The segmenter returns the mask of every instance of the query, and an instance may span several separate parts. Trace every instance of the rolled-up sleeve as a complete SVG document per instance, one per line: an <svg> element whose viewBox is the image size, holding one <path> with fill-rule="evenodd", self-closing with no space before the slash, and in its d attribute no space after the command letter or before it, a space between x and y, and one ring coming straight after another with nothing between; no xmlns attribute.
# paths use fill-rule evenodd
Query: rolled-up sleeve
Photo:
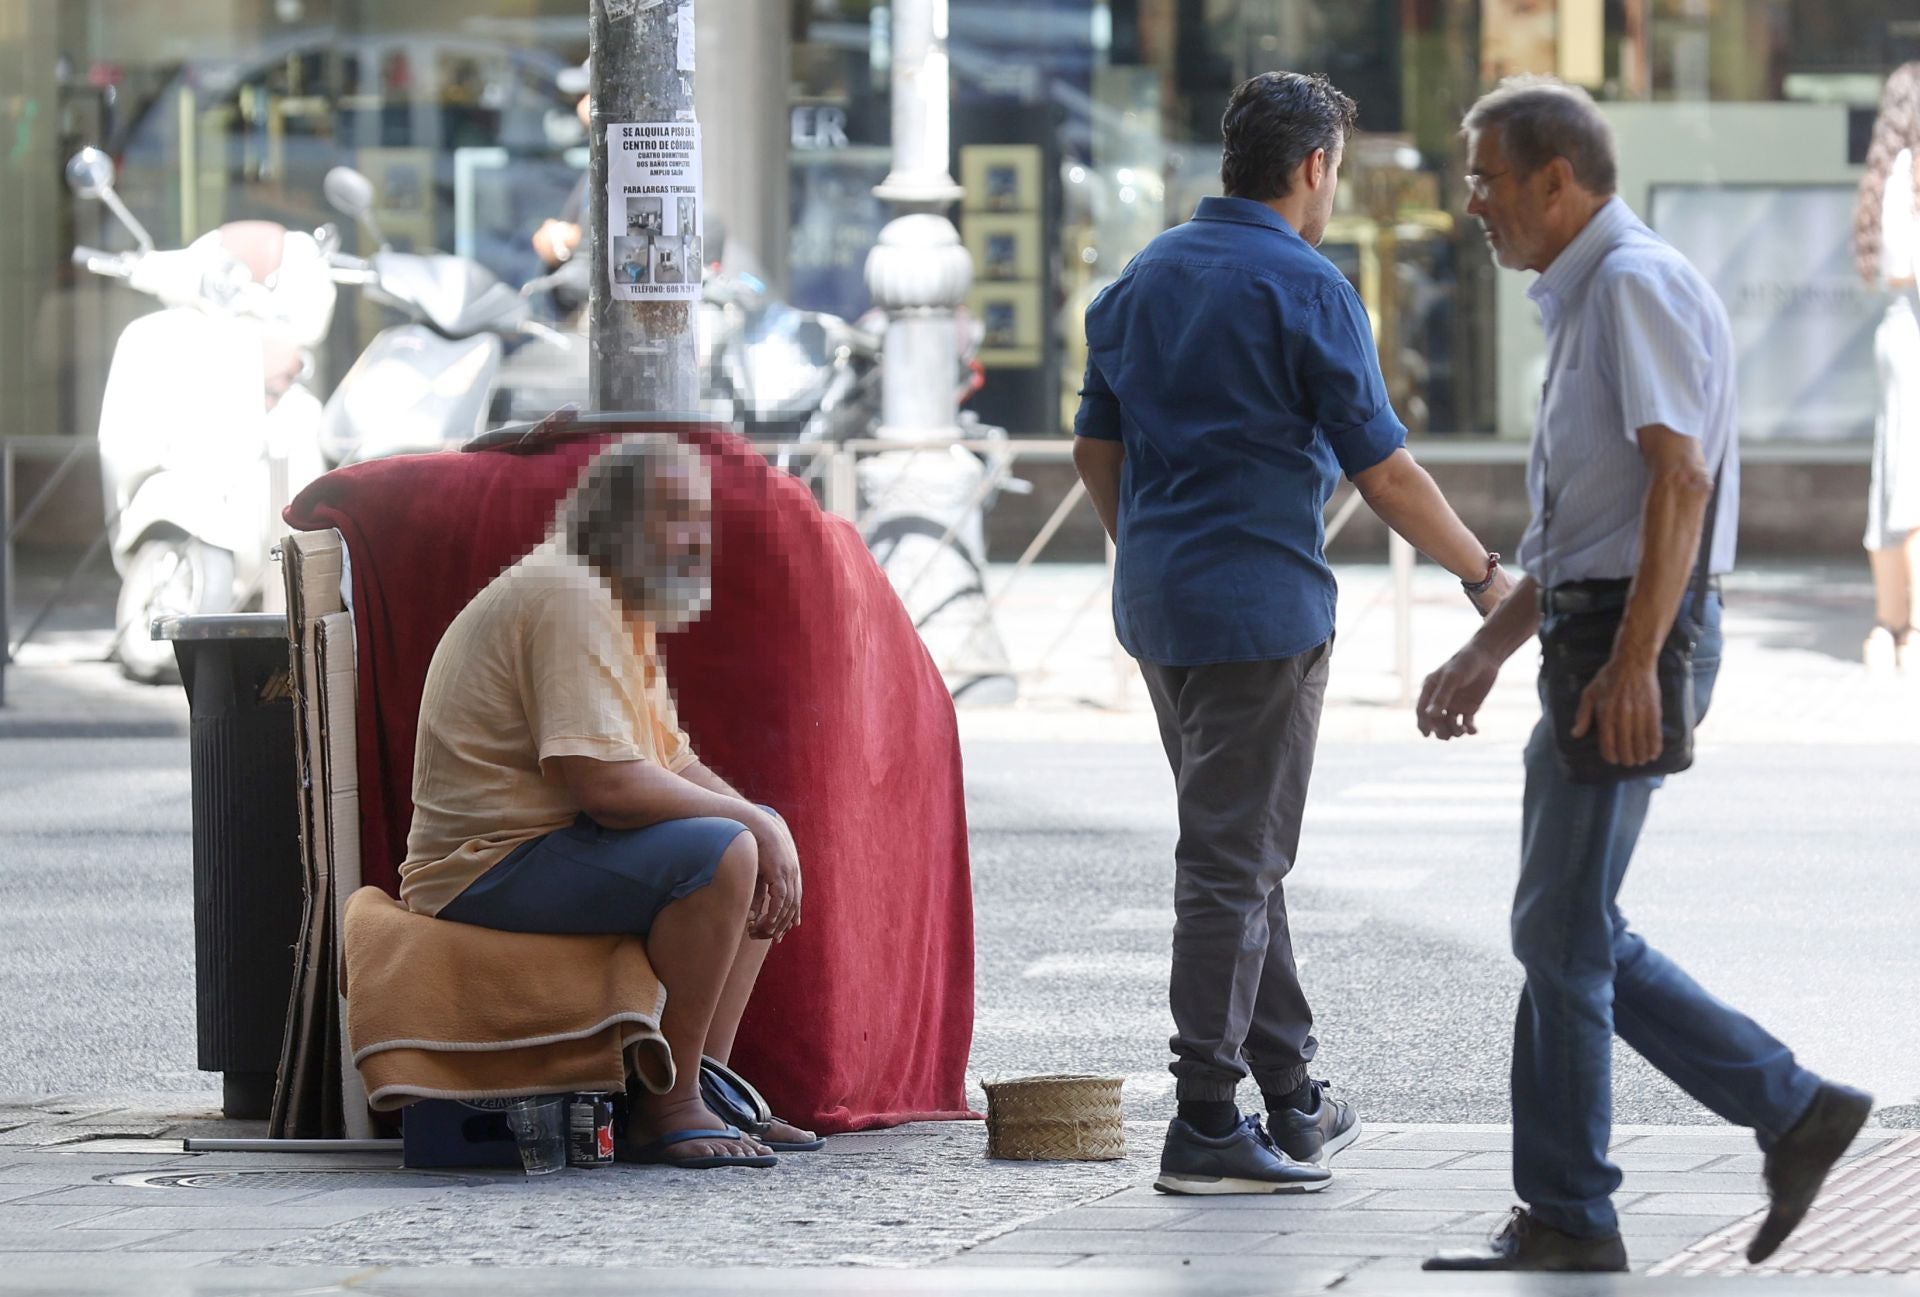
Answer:
<svg viewBox="0 0 1920 1297"><path fill-rule="evenodd" d="M1705 312L1679 289L1655 275L1629 272L1611 276L1601 287L1602 320L1613 351L1624 423L1621 433L1634 442L1640 429L1658 425L1697 439L1706 431L1710 416L1710 359L1704 341L1709 322Z"/></svg>
<svg viewBox="0 0 1920 1297"><path fill-rule="evenodd" d="M1349 478L1377 465L1405 444L1407 432L1389 402L1373 341L1370 322L1356 292L1344 281L1322 293L1306 329L1299 331L1294 340L1302 385L1318 426L1334 453L1343 471Z"/></svg>
<svg viewBox="0 0 1920 1297"><path fill-rule="evenodd" d="M1075 435L1108 441L1122 441L1120 403L1094 359L1089 356L1084 382L1079 394L1081 399L1075 420Z"/></svg>

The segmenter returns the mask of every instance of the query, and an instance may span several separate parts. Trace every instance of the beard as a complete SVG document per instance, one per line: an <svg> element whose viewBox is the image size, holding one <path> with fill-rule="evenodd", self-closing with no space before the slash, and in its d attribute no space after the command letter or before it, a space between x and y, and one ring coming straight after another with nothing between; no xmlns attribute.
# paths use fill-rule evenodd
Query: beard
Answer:
<svg viewBox="0 0 1920 1297"><path fill-rule="evenodd" d="M643 615L659 630L669 632L681 629L695 621L711 607L712 595L711 575L707 573L685 574L676 572L661 576L650 584L639 606Z"/></svg>
<svg viewBox="0 0 1920 1297"><path fill-rule="evenodd" d="M694 622L710 608L712 599L711 573L704 561L692 560L684 564L648 564L631 576L622 576L614 586L619 603L631 614L640 616L661 632L677 631Z"/></svg>

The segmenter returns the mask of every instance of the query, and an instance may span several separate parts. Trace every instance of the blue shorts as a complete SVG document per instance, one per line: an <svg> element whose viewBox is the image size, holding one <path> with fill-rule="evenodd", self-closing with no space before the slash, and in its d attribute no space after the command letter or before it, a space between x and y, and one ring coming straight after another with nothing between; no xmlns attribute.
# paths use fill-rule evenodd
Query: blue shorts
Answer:
<svg viewBox="0 0 1920 1297"><path fill-rule="evenodd" d="M724 816L671 820L632 830L608 829L582 814L568 827L524 843L490 868L438 912L439 918L506 931L576 935L647 934L661 909L709 884L725 851L748 827Z"/></svg>

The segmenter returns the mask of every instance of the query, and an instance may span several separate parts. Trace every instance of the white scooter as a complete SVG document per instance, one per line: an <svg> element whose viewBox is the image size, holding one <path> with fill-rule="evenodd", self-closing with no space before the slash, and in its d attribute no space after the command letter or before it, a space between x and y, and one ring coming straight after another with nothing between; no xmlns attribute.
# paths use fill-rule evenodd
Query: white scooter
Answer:
<svg viewBox="0 0 1920 1297"><path fill-rule="evenodd" d="M354 218L379 246L370 258L332 257L336 279L359 285L367 297L401 316L401 320L378 333L339 383L324 407L320 445L331 462L348 463L395 455L453 450L487 430L493 408L502 399L497 389L507 341L533 336L564 358L576 347L574 341L532 318L531 294L547 285L545 279L516 292L475 259L449 254L399 252L390 247L375 221L372 183L351 168L336 167L324 178L324 194L336 210ZM584 342L577 362L584 366Z"/></svg>
<svg viewBox="0 0 1920 1297"><path fill-rule="evenodd" d="M105 154L89 147L70 160L66 176L76 195L103 201L138 242L135 250L115 253L79 246L74 263L160 299L163 309L136 319L123 330L111 358L98 434L111 555L122 580L113 651L128 677L155 683L178 678L170 646L150 640L149 625L160 615L229 612L259 601L272 608L281 594L271 575L271 550L286 530L280 513L296 493L324 470L319 444L322 407L311 390L312 352L330 326L336 293L329 261L338 245L331 228L310 235L264 221L230 222L178 250L161 251L114 191L114 165Z"/></svg>

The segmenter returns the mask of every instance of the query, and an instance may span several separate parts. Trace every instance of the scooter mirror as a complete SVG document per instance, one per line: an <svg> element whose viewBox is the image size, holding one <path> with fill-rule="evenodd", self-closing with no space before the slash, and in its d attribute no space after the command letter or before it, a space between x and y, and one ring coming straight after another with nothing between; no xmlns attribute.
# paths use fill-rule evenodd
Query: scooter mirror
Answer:
<svg viewBox="0 0 1920 1297"><path fill-rule="evenodd" d="M78 196L88 199L98 199L111 190L116 177L114 164L109 156L98 148L86 147L75 154L67 164L66 176L70 189Z"/></svg>
<svg viewBox="0 0 1920 1297"><path fill-rule="evenodd" d="M374 207L375 198L372 184L363 174L344 166L337 166L328 172L323 181L323 192L329 204L342 213L362 221L369 220Z"/></svg>

